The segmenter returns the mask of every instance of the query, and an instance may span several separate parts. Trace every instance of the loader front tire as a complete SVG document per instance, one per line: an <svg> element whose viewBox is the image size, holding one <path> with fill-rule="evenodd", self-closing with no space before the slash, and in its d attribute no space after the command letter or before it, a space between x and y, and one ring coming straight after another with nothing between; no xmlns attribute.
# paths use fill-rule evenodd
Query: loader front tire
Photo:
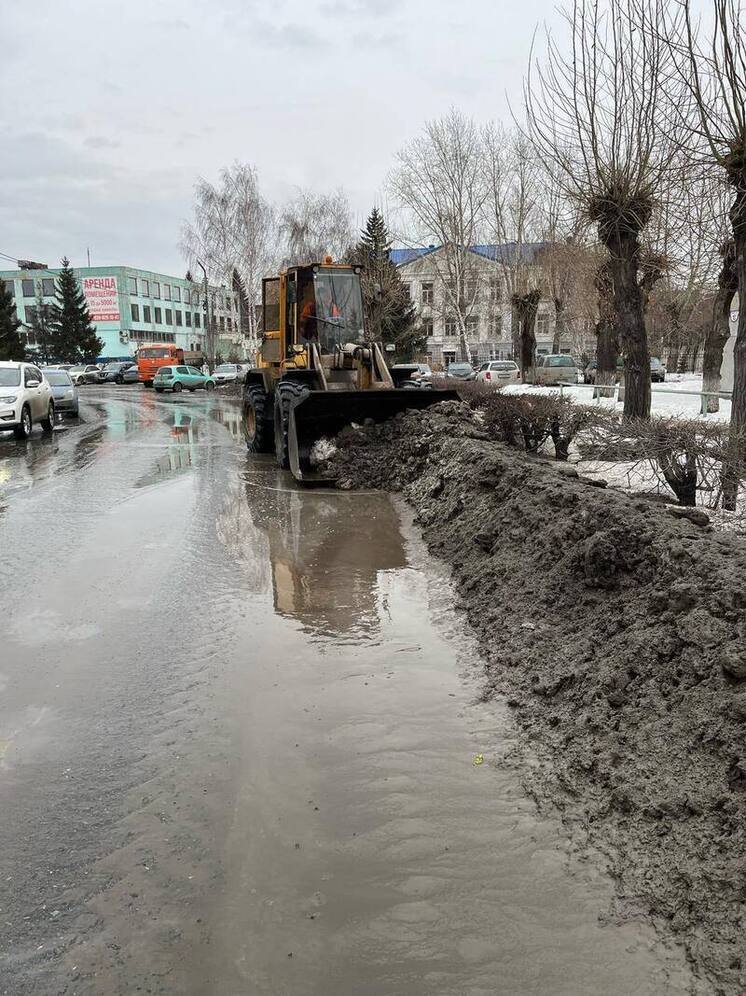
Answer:
<svg viewBox="0 0 746 996"><path fill-rule="evenodd" d="M289 469L289 455L288 436L289 414L291 408L297 401L308 393L308 388L302 383L288 380L278 382L275 392L274 417L274 437L276 458L279 466L284 469Z"/></svg>
<svg viewBox="0 0 746 996"><path fill-rule="evenodd" d="M253 453L267 453L272 451L274 443L273 434L273 424L270 404L271 399L261 384L251 384L245 389L243 407L243 420L244 434L248 450Z"/></svg>

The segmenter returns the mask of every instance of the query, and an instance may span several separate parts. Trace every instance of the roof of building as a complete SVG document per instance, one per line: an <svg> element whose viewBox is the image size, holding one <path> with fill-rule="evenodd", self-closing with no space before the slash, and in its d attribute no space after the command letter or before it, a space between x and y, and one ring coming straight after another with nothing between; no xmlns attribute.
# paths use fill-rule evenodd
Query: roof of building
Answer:
<svg viewBox="0 0 746 996"><path fill-rule="evenodd" d="M471 251L494 262L502 262L507 263L518 260L525 263L534 263L539 252L550 244L546 242L526 243L508 242L500 244L481 244L468 247ZM442 247L432 245L428 247L391 249L390 257L395 266L401 266L406 265Z"/></svg>

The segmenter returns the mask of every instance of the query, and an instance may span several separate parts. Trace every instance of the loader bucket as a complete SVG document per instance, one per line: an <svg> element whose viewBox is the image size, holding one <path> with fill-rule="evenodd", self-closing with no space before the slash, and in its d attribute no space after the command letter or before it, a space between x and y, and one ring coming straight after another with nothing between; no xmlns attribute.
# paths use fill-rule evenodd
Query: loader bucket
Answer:
<svg viewBox="0 0 746 996"><path fill-rule="evenodd" d="M307 483L322 483L329 479L311 465L310 456L314 443L321 438L331 438L352 422L361 424L368 418L380 423L407 409L423 409L443 401L459 399L456 390L388 389L386 390L312 391L296 403L290 411L288 427L288 448L291 471L297 480Z"/></svg>

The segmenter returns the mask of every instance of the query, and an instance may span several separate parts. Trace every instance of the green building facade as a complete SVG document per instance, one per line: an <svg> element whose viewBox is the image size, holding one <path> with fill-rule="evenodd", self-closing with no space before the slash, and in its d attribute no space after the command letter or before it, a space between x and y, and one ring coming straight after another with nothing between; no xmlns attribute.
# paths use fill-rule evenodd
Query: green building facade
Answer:
<svg viewBox="0 0 746 996"><path fill-rule="evenodd" d="M195 281L125 266L75 267L75 274L83 290L97 335L105 342L99 361L131 358L141 344L156 342L170 342L190 351L205 351L206 313L203 285ZM61 270L55 268L41 269L0 270L0 278L14 297L17 315L23 326L22 331L31 350L37 345L29 325L39 303L54 304L56 277ZM208 290L216 345L224 358L232 351L242 359L247 355L247 343L242 330L238 296L231 288L210 286Z"/></svg>

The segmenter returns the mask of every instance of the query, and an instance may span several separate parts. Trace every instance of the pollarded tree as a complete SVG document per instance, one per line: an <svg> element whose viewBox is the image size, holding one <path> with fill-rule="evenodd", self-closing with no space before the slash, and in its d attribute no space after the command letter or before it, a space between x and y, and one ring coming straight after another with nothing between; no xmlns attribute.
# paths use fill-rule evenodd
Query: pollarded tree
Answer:
<svg viewBox="0 0 746 996"><path fill-rule="evenodd" d="M398 270L390 259L391 241L382 213L374 206L352 256L353 261L362 267L361 283L367 330L370 339L395 345L395 357L399 360L410 359L424 348L426 340L416 320L416 311L409 297Z"/></svg>
<svg viewBox="0 0 746 996"><path fill-rule="evenodd" d="M56 295L52 324L51 349L58 361L71 363L82 362L93 362L103 349L105 343L96 334L96 328L92 325L90 316L83 292L67 257L61 260L62 269L57 278Z"/></svg>
<svg viewBox="0 0 746 996"><path fill-rule="evenodd" d="M558 176L567 195L578 203L588 219L596 225L599 239L608 252L614 322L620 337L625 363L625 417L648 417L650 409L650 364L644 315L644 291L640 281L643 235L657 205L664 198L671 167L680 148L672 127L672 103L676 98L670 86L672 54L656 29L662 21L664 0L576 0L566 14L570 35L567 53L549 36L543 65L537 65L532 57L525 95L530 134L550 170Z"/></svg>
<svg viewBox="0 0 746 996"><path fill-rule="evenodd" d="M4 282L0 281L0 360L24 361L26 353L26 349L18 331L21 325L17 317L14 299L10 292L6 288Z"/></svg>
<svg viewBox="0 0 746 996"><path fill-rule="evenodd" d="M689 131L689 152L703 152L711 163L718 167L731 190L732 200L729 213L732 230L735 271L739 295L740 309L734 349L734 375L731 420L731 434L734 444L732 468L743 460L746 447L746 303L746 17L739 0L713 0L707 40L703 43L692 18L691 0L681 0L685 15L686 35L683 44L674 28L668 30L670 49L678 62L681 80L688 89L695 107L695 120ZM738 488L737 473L733 470L724 476L724 506L731 510L735 508Z"/></svg>

